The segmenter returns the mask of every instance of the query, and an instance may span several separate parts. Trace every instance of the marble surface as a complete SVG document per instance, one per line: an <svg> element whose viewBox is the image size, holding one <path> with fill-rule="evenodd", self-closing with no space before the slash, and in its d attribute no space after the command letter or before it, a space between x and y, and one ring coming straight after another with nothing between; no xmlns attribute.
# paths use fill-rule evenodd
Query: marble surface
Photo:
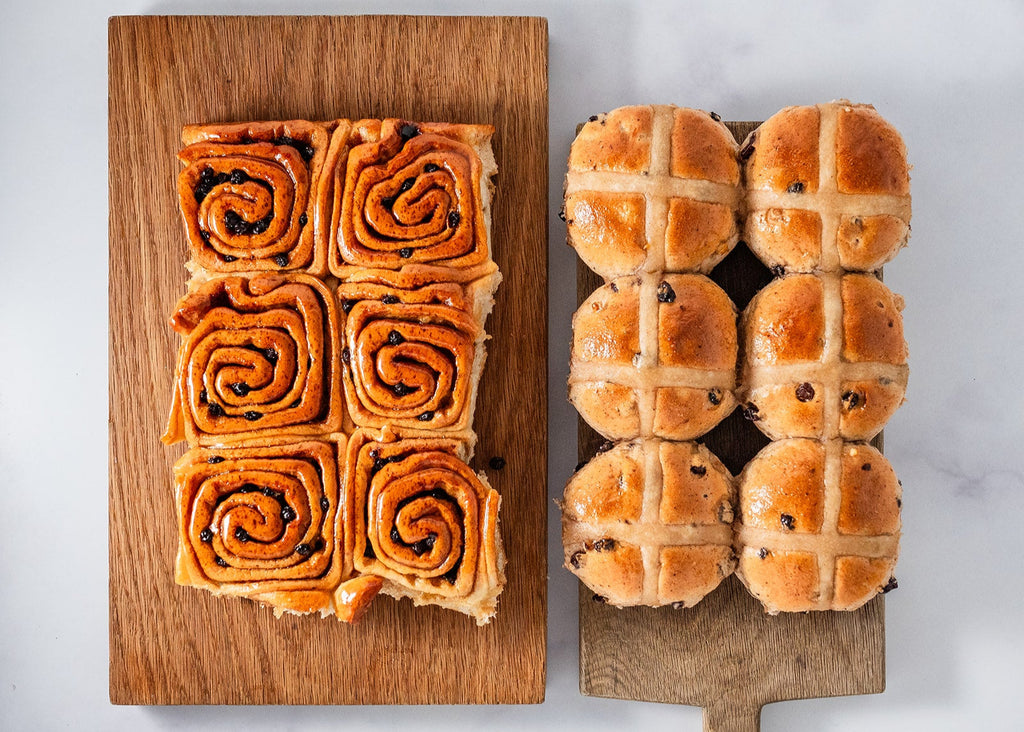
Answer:
<svg viewBox="0 0 1024 732"><path fill-rule="evenodd" d="M550 515L549 656L547 702L522 708L117 708L107 698L106 387L106 16L135 13L347 13L392 12L547 15L550 35L550 495L557 496L575 463L574 414L564 398L575 261L557 217L564 161L577 120L627 103L664 102L715 110L727 119L761 119L783 106L842 97L874 103L904 134L913 164L914 219L912 244L886 270L886 284L906 297L905 325L913 361L908 401L887 427L885 447L905 486L900 588L887 602L888 690L877 696L781 703L764 709L764 730L1020 730L1024 706L1019 669L1024 650L1024 568L1020 517L1024 509L1024 393L1009 377L1024 352L1024 255L1014 221L1024 199L1024 153L1018 130L1024 107L1024 4L1011 2L818 3L574 2L172 2L64 0L52 3L7 2L0 25L0 137L4 144L0 193L5 231L0 243L0 557L0 729L391 729L539 729L700 728L700 712L691 708L584 698L578 692L575 581L560 566L557 510Z"/></svg>

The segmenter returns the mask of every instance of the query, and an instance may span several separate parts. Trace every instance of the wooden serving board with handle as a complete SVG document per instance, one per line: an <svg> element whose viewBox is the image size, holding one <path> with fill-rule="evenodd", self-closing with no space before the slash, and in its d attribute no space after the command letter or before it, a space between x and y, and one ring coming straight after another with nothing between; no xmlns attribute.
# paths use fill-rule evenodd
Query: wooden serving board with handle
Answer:
<svg viewBox="0 0 1024 732"><path fill-rule="evenodd" d="M544 18L364 17L115 17L109 23L110 341L110 697L116 704L250 704L537 703L544 699L546 592L547 27ZM491 625L481 628L462 614L380 596L361 623L350 627L330 618L285 616L276 621L271 611L246 600L216 598L206 592L174 585L173 572L177 538L171 467L185 447L165 448L159 441L169 406L177 340L166 321L184 289L186 244L175 198L180 130L186 122L383 117L417 120L494 124L499 178L493 230L494 254L504 277L487 329L492 337L474 425L479 435L474 464L503 496L501 519L508 561L508 582ZM488 467L493 456L506 459L504 468Z"/></svg>
<svg viewBox="0 0 1024 732"><path fill-rule="evenodd" d="M880 693L885 687L884 600L880 595L856 612L820 612L769 616L734 576L695 606L684 610L641 608L619 609L594 601L594 593L580 583L579 598L580 656L580 691L586 695L702 706L706 732L741 732L759 729L761 707L767 703L794 699ZM738 409L702 440L735 475L769 441ZM771 280L771 274L742 243L710 274L742 311L754 294ZM579 429L579 459L589 460L604 440L581 419ZM603 281L580 262L577 279L577 300L581 304ZM739 142L757 126L756 122L727 123ZM881 436L872 443L881 450Z"/></svg>

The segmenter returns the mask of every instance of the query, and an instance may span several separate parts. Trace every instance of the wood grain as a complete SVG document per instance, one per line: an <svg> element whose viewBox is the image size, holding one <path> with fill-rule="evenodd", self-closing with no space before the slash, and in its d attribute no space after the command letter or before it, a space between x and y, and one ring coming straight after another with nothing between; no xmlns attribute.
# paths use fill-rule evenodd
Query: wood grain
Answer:
<svg viewBox="0 0 1024 732"><path fill-rule="evenodd" d="M110 265L110 697L116 704L233 704L538 703L544 698L546 583L546 465L547 27L544 18L388 17L117 17L109 23ZM202 591L175 586L172 576L176 543L171 466L185 448L165 449L159 441L170 400L176 340L166 319L184 289L186 249L175 196L180 129L186 122L384 117L495 124L499 179L494 224L495 257L505 277L487 330L492 334L475 427L480 437L474 466L484 469L490 457L503 456L508 466L486 473L503 497L501 521L509 560L508 581L495 621L482 629L460 614L380 597L362 623L350 627L329 618L288 616L276 621L270 611L246 600L217 599Z"/></svg>
<svg viewBox="0 0 1024 732"><path fill-rule="evenodd" d="M885 690L884 599L880 596L853 613L827 612L768 616L734 576L694 607L685 610L641 608L619 609L594 601L594 592L579 584L580 692L586 695L703 706L705 731L736 732L758 729L762 705L781 700L875 693ZM769 441L738 410L702 439L735 475ZM755 293L771 280L771 274L742 243L710 275L742 310ZM581 419L579 425L579 460L589 460L603 440ZM577 299L581 304L603 281L580 262L577 275ZM728 123L736 138L742 141L758 123ZM881 437L874 444L881 449Z"/></svg>

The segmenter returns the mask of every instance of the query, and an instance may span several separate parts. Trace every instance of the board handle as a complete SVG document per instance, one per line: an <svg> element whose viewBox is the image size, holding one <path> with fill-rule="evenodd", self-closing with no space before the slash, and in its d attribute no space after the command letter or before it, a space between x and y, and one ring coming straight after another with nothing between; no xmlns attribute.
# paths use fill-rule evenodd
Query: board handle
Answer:
<svg viewBox="0 0 1024 732"><path fill-rule="evenodd" d="M703 732L759 732L760 726L761 705L749 706L743 706L724 700L716 704L703 708Z"/></svg>

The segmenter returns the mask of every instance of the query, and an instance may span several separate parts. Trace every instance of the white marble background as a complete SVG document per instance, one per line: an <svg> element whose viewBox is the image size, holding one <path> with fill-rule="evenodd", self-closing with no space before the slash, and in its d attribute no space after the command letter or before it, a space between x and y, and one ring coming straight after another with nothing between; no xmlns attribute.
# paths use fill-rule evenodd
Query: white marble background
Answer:
<svg viewBox="0 0 1024 732"><path fill-rule="evenodd" d="M574 414L564 398L575 261L556 215L565 156L577 120L628 103L664 102L715 110L727 119L759 119L784 106L844 97L871 102L904 133L913 163L914 232L911 244L886 270L886 284L904 295L913 373L907 403L886 428L886 451L905 483L903 552L898 569L900 588L887 602L888 690L879 696L781 703L764 709L764 730L1012 730L1024 728L1021 660L1024 655L1024 571L1021 520L1024 510L1024 393L1014 377L1024 354L1021 233L1024 95L1024 4L1017 2L807 2L803 3L675 2L371 2L106 1L38 3L18 0L4 3L0 27L0 212L0 623L0 729L414 729L538 729L700 728L700 714L693 708L584 698L578 692L575 581L561 567L556 510L550 514L549 667L546 704L520 708L116 708L107 698L106 331L106 17L115 13L350 13L389 12L547 15L550 35L550 495L558 495L574 464ZM79 182L66 190L56 184L67 175Z"/></svg>

